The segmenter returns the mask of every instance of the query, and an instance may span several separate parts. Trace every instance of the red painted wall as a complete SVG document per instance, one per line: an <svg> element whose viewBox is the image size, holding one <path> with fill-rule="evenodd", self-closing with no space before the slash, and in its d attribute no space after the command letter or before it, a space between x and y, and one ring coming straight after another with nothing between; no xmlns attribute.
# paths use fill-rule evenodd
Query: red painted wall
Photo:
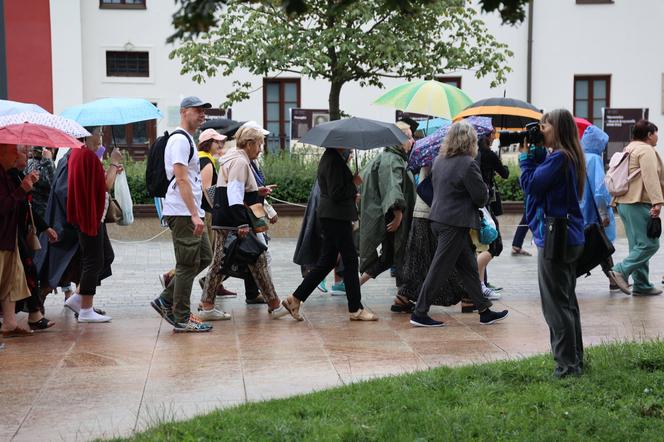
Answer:
<svg viewBox="0 0 664 442"><path fill-rule="evenodd" d="M49 0L4 0L4 8L6 47L7 81L8 99L18 101L38 104L49 111L53 112L52 75L51 44L50 11Z"/></svg>

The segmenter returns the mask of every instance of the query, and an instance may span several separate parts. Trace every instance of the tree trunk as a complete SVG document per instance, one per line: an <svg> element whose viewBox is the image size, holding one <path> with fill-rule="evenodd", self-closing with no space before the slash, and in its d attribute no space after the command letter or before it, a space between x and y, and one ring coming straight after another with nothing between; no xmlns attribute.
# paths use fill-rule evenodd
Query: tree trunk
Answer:
<svg viewBox="0 0 664 442"><path fill-rule="evenodd" d="M340 93L344 82L336 81L332 81L331 83L329 95L329 105L330 121L337 120L341 119L340 110Z"/></svg>

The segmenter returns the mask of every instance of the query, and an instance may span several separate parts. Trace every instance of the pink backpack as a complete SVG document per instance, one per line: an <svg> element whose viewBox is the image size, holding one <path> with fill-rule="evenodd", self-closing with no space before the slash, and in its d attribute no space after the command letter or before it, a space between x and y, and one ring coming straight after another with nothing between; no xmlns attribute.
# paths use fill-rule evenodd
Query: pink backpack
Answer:
<svg viewBox="0 0 664 442"><path fill-rule="evenodd" d="M624 149L623 151L614 153L609 162L609 169L606 174L604 181L608 191L612 196L616 197L624 195L628 191L630 181L640 173L640 169L635 170L631 175L629 172L629 162L630 152Z"/></svg>

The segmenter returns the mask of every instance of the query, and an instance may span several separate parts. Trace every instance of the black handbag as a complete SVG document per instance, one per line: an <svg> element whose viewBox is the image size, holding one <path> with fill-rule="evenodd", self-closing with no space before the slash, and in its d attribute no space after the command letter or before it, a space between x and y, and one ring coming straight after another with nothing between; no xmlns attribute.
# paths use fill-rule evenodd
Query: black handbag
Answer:
<svg viewBox="0 0 664 442"><path fill-rule="evenodd" d="M601 217L594 199L594 191L587 176L591 193L591 199L598 222L590 224L584 228L584 248L582 254L576 264L576 272L577 278L583 275L588 276L593 269L610 258L616 249L606 235L604 228L601 224Z"/></svg>
<svg viewBox="0 0 664 442"><path fill-rule="evenodd" d="M259 241L254 232L250 231L245 237L241 238L234 232L229 233L224 243L224 260L226 263L245 264L243 265L253 264L257 261L260 255L268 249L263 243Z"/></svg>
<svg viewBox="0 0 664 442"><path fill-rule="evenodd" d="M500 216L504 213L503 211L502 200L500 192L496 189L494 187L494 200L490 202L490 209L493 216Z"/></svg>
<svg viewBox="0 0 664 442"><path fill-rule="evenodd" d="M420 182L416 187L416 191L419 197L430 207L431 207L433 199L433 189L432 182L430 174Z"/></svg>
<svg viewBox="0 0 664 442"><path fill-rule="evenodd" d="M650 217L647 226L647 236L650 238L660 238L662 230L661 225L661 220L659 217L655 218Z"/></svg>

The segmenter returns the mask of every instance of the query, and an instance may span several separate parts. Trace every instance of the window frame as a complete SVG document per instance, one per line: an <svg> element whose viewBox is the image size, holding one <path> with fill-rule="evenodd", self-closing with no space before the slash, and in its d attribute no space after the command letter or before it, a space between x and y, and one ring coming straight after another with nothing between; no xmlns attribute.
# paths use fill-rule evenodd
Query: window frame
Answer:
<svg viewBox="0 0 664 442"><path fill-rule="evenodd" d="M105 74L106 78L135 78L146 79L151 78L150 61L150 52L146 50L135 50L129 51L125 50L121 50L105 49ZM147 59L147 72L143 75L129 75L132 73L126 72L121 75L109 75L109 53L122 54L144 54Z"/></svg>
<svg viewBox="0 0 664 442"><path fill-rule="evenodd" d="M577 113L577 81L588 81L588 114L585 118L592 122L594 113L594 81L606 81L606 103L605 108L609 108L611 100L611 74L601 74L599 75L574 75L573 80L573 112L575 116L579 116Z"/></svg>
<svg viewBox="0 0 664 442"><path fill-rule="evenodd" d="M455 83L452 85L460 89L462 88L462 76L448 76L440 75L435 77L435 80L444 83L448 84Z"/></svg>
<svg viewBox="0 0 664 442"><path fill-rule="evenodd" d="M150 147L155 141L157 137L157 119L144 121L147 126L148 143L133 143L133 125L141 122L130 123L123 126L125 133L125 143L118 143L117 147L126 151L132 159L140 161L146 158ZM103 133L102 139L104 146L113 146L112 128L117 126L105 126ZM110 155L110 150L106 152ZM117 125L121 127L123 125Z"/></svg>
<svg viewBox="0 0 664 442"><path fill-rule="evenodd" d="M576 0L576 4L579 5L583 5L602 4L613 4L615 0Z"/></svg>
<svg viewBox="0 0 664 442"><path fill-rule="evenodd" d="M142 4L128 4L124 2L127 0L120 0L122 3L106 3L105 4L103 0L99 0L99 9L128 9L143 10L147 9L147 0L143 0Z"/></svg>
<svg viewBox="0 0 664 442"><path fill-rule="evenodd" d="M284 91L285 93L285 84L296 84L297 98L295 108L301 108L301 78L297 77L284 78L278 77L280 78L263 78L263 127L267 128L268 124L267 105L267 86L270 84L279 84L279 129L280 133L279 138L279 146L281 150L285 150L289 148L286 142L287 139L290 139L290 134L286 132L286 122L283 118L285 106ZM268 153L268 149L266 148L264 153Z"/></svg>

